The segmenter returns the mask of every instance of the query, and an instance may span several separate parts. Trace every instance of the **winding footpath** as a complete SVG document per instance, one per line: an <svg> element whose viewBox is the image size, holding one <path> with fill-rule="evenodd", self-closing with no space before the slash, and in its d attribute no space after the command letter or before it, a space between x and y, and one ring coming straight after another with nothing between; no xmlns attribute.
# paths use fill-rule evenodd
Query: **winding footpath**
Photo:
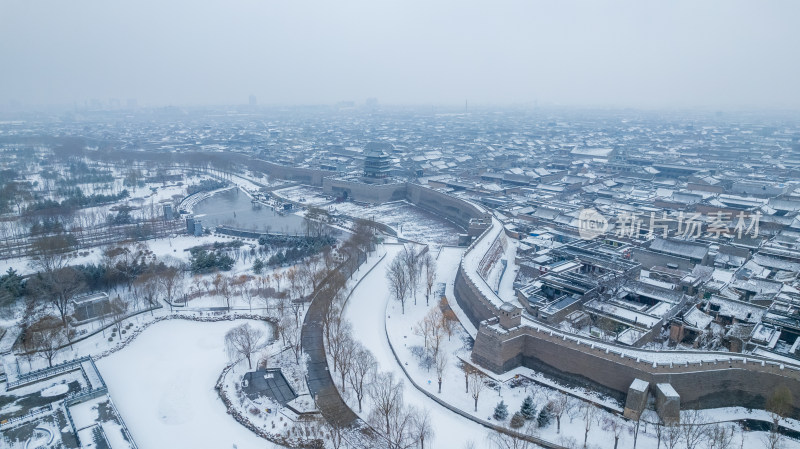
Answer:
<svg viewBox="0 0 800 449"><path fill-rule="evenodd" d="M337 427L352 427L358 425L359 418L347 405L341 397L336 387L329 371L324 345L322 318L325 310L330 300L325 301L320 298L311 302L302 326L302 349L308 355L307 370L307 382L310 393L316 402L318 408L327 421Z"/></svg>

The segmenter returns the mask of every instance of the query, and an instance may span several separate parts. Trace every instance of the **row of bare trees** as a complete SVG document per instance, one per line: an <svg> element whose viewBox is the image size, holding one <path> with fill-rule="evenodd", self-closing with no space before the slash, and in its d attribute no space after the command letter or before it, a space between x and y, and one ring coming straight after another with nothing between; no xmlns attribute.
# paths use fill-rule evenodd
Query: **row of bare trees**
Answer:
<svg viewBox="0 0 800 449"><path fill-rule="evenodd" d="M371 406L367 421L384 435L391 448L404 449L418 446L424 449L426 441L430 441L434 434L431 419L427 410L405 405L403 399L404 384L402 380L396 379L393 373L378 372L378 365L372 353L359 342L353 340L351 324L341 317L341 307L335 303L329 316L326 316L324 334L340 389L345 396L350 395L356 399L359 413L363 412L366 398Z"/></svg>
<svg viewBox="0 0 800 449"><path fill-rule="evenodd" d="M343 286L323 293L329 295L322 321L324 342L332 363L332 372L342 394L355 398L360 414L369 403L370 408L367 421L385 437L390 447L394 449L403 449L415 447L425 448L434 435L433 426L429 412L424 409L406 405L403 398L404 383L392 373L379 372L377 362L373 354L362 344L353 338L351 323L344 318L342 312L349 291ZM330 285L335 286L347 280L331 281Z"/></svg>
<svg viewBox="0 0 800 449"><path fill-rule="evenodd" d="M403 250L391 262L386 273L390 293L395 300L401 303L401 310L404 315L407 300L413 298L415 306L417 303L417 293L421 282L424 278L426 290L426 305L428 304L436 277L436 265L435 261L428 251L420 249L418 245L409 244L404 246Z"/></svg>
<svg viewBox="0 0 800 449"><path fill-rule="evenodd" d="M681 413L681 424L671 422L665 423L660 421L654 426L654 430L658 448L663 444L665 449L697 449L706 447L712 449L733 447L737 434L742 445L744 444L744 436L735 425L723 423L707 424L707 417L700 410L689 410ZM767 448L776 448L779 446L766 444Z"/></svg>
<svg viewBox="0 0 800 449"><path fill-rule="evenodd" d="M348 329L339 318L343 300L347 294L346 290L349 273L339 267L328 248L322 255L306 258L299 264L284 271L277 271L269 275L259 276L242 275L229 277L219 272L211 281L205 279L195 284L203 285L209 294L213 292L221 297L230 310L231 299L237 297L244 299L252 312L252 303L257 299L262 300L272 318L283 347L291 349L296 363L300 363L302 348L302 324L301 319L306 297L310 292L315 292L316 299L328 305L323 322L326 343L334 355L334 370L340 373L343 385L347 379L362 399L374 363L371 353L353 342ZM242 329L226 337L226 346L231 354L237 354L250 360L246 350L253 346L236 342L250 342L253 338L251 330ZM373 228L364 225L344 245L357 249L364 248L371 241Z"/></svg>
<svg viewBox="0 0 800 449"><path fill-rule="evenodd" d="M441 394L442 383L449 361L449 357L446 351L442 350L442 346L445 336L450 339L455 332L457 324L457 319L454 313L447 306L446 301L442 299L436 306L432 307L426 316L413 327L413 332L417 335L423 338L423 351L421 355L423 366L429 370L432 366L436 373L438 384L438 393Z"/></svg>
<svg viewBox="0 0 800 449"><path fill-rule="evenodd" d="M566 448L590 447L589 435L592 429L599 428L614 440L613 448L617 449L624 436L631 435L633 439L631 446L635 449L639 430L638 422L632 422L614 414L604 413L592 403L571 398L565 394L546 389L540 389L545 395L542 409L557 420L557 431L560 435L561 419L566 414L571 422L577 418L583 422L583 441L581 445L573 436L563 435L556 441ZM699 410L690 410L682 413L682 424L659 422L653 426L657 448L674 449L697 449L704 448L713 449L732 448L737 440L744 444L743 434L735 424L727 423L707 424L707 418ZM521 435L496 431L489 434L487 440L491 447L499 449L523 449L539 447L524 436L537 436L542 423L541 418L515 424L515 419L511 420L511 427ZM772 449L778 447L771 443L770 433L765 439L765 447Z"/></svg>

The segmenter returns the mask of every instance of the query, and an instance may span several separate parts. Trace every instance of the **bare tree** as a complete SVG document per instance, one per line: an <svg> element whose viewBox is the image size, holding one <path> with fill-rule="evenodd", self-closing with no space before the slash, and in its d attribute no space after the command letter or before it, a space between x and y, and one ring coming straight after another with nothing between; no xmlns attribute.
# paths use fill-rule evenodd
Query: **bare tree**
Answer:
<svg viewBox="0 0 800 449"><path fill-rule="evenodd" d="M122 326L122 322L126 315L128 310L129 306L128 302L117 296L109 303L109 310L111 314L117 329L117 332L121 335Z"/></svg>
<svg viewBox="0 0 800 449"><path fill-rule="evenodd" d="M339 319L334 322L338 326L332 331L329 343L329 350L332 359L334 371L338 371L342 370L343 357L345 357L347 341L352 341L352 326L350 322L345 320Z"/></svg>
<svg viewBox="0 0 800 449"><path fill-rule="evenodd" d="M527 449L532 447L530 442L522 438L520 438L498 430L494 430L487 435L487 440L491 446L490 447L497 449Z"/></svg>
<svg viewBox="0 0 800 449"><path fill-rule="evenodd" d="M25 338L36 353L36 355L48 361L48 366L52 367L53 361L55 357L64 347L67 342L65 334L65 326L57 318L50 316L45 316L27 328Z"/></svg>
<svg viewBox="0 0 800 449"><path fill-rule="evenodd" d="M405 245L403 252L399 254L405 267L406 276L411 295L412 293L415 306L417 302L417 292L421 275L422 263L421 265L422 259L421 252L418 250L416 245Z"/></svg>
<svg viewBox="0 0 800 449"><path fill-rule="evenodd" d="M297 321L291 317L286 316L280 323L280 332L284 342L292 351L295 356L296 362L298 364L301 350L301 327Z"/></svg>
<svg viewBox="0 0 800 449"><path fill-rule="evenodd" d="M614 439L614 449L617 449L619 440L621 437L626 427L622 419L615 415L611 415L604 418L602 425L603 430L613 435Z"/></svg>
<svg viewBox="0 0 800 449"><path fill-rule="evenodd" d="M682 437L681 428L679 424L673 422L669 422L662 425L661 435L665 445L665 449L677 449Z"/></svg>
<svg viewBox="0 0 800 449"><path fill-rule="evenodd" d="M54 272L66 267L75 255L71 253L75 248L77 241L71 235L65 234L41 237L34 240L31 244L31 250L33 255L31 258L31 264L33 268L46 273Z"/></svg>
<svg viewBox="0 0 800 449"><path fill-rule="evenodd" d="M389 283L389 289L394 299L400 302L401 304L402 313L404 314L406 302L411 284L406 269L403 259L399 254L391 263L388 268L386 273L386 277Z"/></svg>
<svg viewBox="0 0 800 449"><path fill-rule="evenodd" d="M708 449L722 449L731 447L736 429L735 425L721 424L717 424L708 428Z"/></svg>
<svg viewBox="0 0 800 449"><path fill-rule="evenodd" d="M434 431L429 411L424 408L420 410L412 410L412 419L413 439L419 442L420 449L425 449L425 441L434 437Z"/></svg>
<svg viewBox="0 0 800 449"><path fill-rule="evenodd" d="M233 297L234 290L230 278L220 273L217 273L213 281L216 293L221 296L229 312L230 312L231 308L231 301Z"/></svg>
<svg viewBox="0 0 800 449"><path fill-rule="evenodd" d="M446 371L448 364L448 357L445 351L441 351L437 353L434 359L434 364L438 382L438 393L441 394L441 391L443 376Z"/></svg>
<svg viewBox="0 0 800 449"><path fill-rule="evenodd" d="M695 409L691 410L687 410L681 414L682 425L680 426L681 430L681 436L686 449L695 449L702 445L707 438L706 421L704 414L698 410Z"/></svg>
<svg viewBox="0 0 800 449"><path fill-rule="evenodd" d="M151 270L150 270L138 276L133 283L133 287L137 290L139 295L145 300L150 307L155 307L158 302L158 297L161 290L159 286L157 275Z"/></svg>
<svg viewBox="0 0 800 449"><path fill-rule="evenodd" d="M480 394L485 388L485 383L482 375L478 370L473 370L469 375L469 392L474 401L474 411L477 412L478 401Z"/></svg>
<svg viewBox="0 0 800 449"><path fill-rule="evenodd" d="M593 404L589 402L584 402L582 405L582 413L584 420L584 442L583 446L586 447L588 442L588 435L593 425L596 420L598 411L597 407Z"/></svg>
<svg viewBox="0 0 800 449"><path fill-rule="evenodd" d="M414 325L413 330L414 334L419 336L423 338L423 345L426 350L428 347L429 338L432 332L432 328L438 324L433 322L430 318L430 314L427 314L424 318Z"/></svg>
<svg viewBox="0 0 800 449"><path fill-rule="evenodd" d="M630 286L634 283L635 277L634 273L627 273L615 271L599 276L597 280L600 286L600 299L604 301L618 298Z"/></svg>
<svg viewBox="0 0 800 449"><path fill-rule="evenodd" d="M441 324L442 330L446 333L448 337L448 341L450 340L456 329L459 324L458 318L453 311L449 306L444 298L442 298L439 303L439 307L442 311L441 320Z"/></svg>
<svg viewBox="0 0 800 449"><path fill-rule="evenodd" d="M763 442L766 449L779 449L784 446L782 444L783 440L782 436L779 432L775 431L771 431L762 437Z"/></svg>
<svg viewBox="0 0 800 449"><path fill-rule="evenodd" d="M251 356L262 348L264 341L264 331L253 327L247 322L228 331L225 336L225 345L229 358L234 359L239 356L247 359L249 368L252 369Z"/></svg>
<svg viewBox="0 0 800 449"><path fill-rule="evenodd" d="M305 259L301 267L301 271L303 271L303 278L306 282L306 286L310 282L314 291L315 291L327 273L324 269L324 261L321 257L313 256Z"/></svg>
<svg viewBox="0 0 800 449"><path fill-rule="evenodd" d="M117 246L112 246L106 249L103 254L103 263L108 269L109 275L125 283L129 290L133 288L133 283L141 269L144 263L144 259L150 250L144 245L134 245L130 241L122 242Z"/></svg>
<svg viewBox="0 0 800 449"><path fill-rule="evenodd" d="M289 312L291 308L291 300L288 295L284 294L279 294L274 298L275 312L276 317L280 320L285 317L289 316ZM266 300L266 304L269 306L270 302Z"/></svg>
<svg viewBox="0 0 800 449"><path fill-rule="evenodd" d="M330 298L330 300L324 303L323 313L321 319L322 328L326 346L330 348L333 334L338 331L343 319L341 315L341 308L337 301L333 298ZM318 298L323 300L326 298Z"/></svg>
<svg viewBox="0 0 800 449"><path fill-rule="evenodd" d="M252 304L255 297L254 293L252 289L253 280L250 276L242 275L238 278L237 283L239 286L239 291L242 298L244 298L247 303L249 308L249 312L252 313Z"/></svg>
<svg viewBox="0 0 800 449"><path fill-rule="evenodd" d="M403 381L395 379L393 373L378 373L370 387L370 395L373 406L372 412L375 416L373 421L385 430L387 437L392 433L392 419L403 406Z"/></svg>
<svg viewBox="0 0 800 449"><path fill-rule="evenodd" d="M560 392L555 395L552 401L553 406L552 408L552 412L556 419L557 423L557 433L561 434L560 433L560 425L562 416L568 411L572 403L571 402L566 394Z"/></svg>
<svg viewBox="0 0 800 449"><path fill-rule="evenodd" d="M72 298L85 288L82 277L78 271L71 267L64 267L47 272L40 272L33 276L29 281L29 289L33 291L35 296L46 304L53 306L58 311L64 328L68 327L67 316L69 312L69 305Z"/></svg>
<svg viewBox="0 0 800 449"><path fill-rule="evenodd" d="M353 357L352 366L348 374L348 381L357 398L359 409L359 413L362 412L362 402L368 387L375 375L377 368L377 363L371 352L359 343L356 343Z"/></svg>
<svg viewBox="0 0 800 449"><path fill-rule="evenodd" d="M173 266L166 266L160 273L158 280L164 293L166 300L172 309L175 300L183 291L184 273L179 267Z"/></svg>
<svg viewBox="0 0 800 449"><path fill-rule="evenodd" d="M664 424L662 420L656 416L656 419L653 424L655 434L657 442L657 449L660 449L661 444L664 439Z"/></svg>
<svg viewBox="0 0 800 449"><path fill-rule="evenodd" d="M310 237L321 237L326 234L327 227L326 223L330 222L330 215L323 209L315 207L310 207L306 213L303 220L306 231L306 235Z"/></svg>
<svg viewBox="0 0 800 449"><path fill-rule="evenodd" d="M437 269L435 259L431 256L430 252L426 252L422 259L422 264L424 269L426 289L426 305L428 305L432 291L433 286L436 278L436 271Z"/></svg>
<svg viewBox="0 0 800 449"><path fill-rule="evenodd" d="M433 307L426 317L431 322L430 331L430 336L429 340L430 344L430 352L433 359L438 355L445 334L444 323L441 310L437 307Z"/></svg>
<svg viewBox="0 0 800 449"><path fill-rule="evenodd" d="M276 287L276 292L279 294L281 291L281 284L285 277L285 276L282 272L276 271L271 276L271 280L275 283Z"/></svg>
<svg viewBox="0 0 800 449"><path fill-rule="evenodd" d="M292 267L285 271L284 277L289 283L289 290L291 295L297 297L301 288L302 281L297 268Z"/></svg>
<svg viewBox="0 0 800 449"><path fill-rule="evenodd" d="M332 449L338 449L346 447L345 433L347 432L349 428L340 424L326 420L323 425L323 429L327 434L327 441L330 442Z"/></svg>
<svg viewBox="0 0 800 449"><path fill-rule="evenodd" d="M350 334L348 334L341 340L340 345L339 372L341 380L341 386L343 394L346 390L346 379L353 367L355 353L358 349Z"/></svg>
<svg viewBox="0 0 800 449"><path fill-rule="evenodd" d="M333 248L329 245L327 245L322 248L322 254L321 259L323 263L323 271L327 274L334 270L336 266L336 261L334 257Z"/></svg>
<svg viewBox="0 0 800 449"><path fill-rule="evenodd" d="M354 224L353 231L351 238L353 245L361 251L365 253L369 252L371 246L375 235L375 222L363 219L357 219Z"/></svg>
<svg viewBox="0 0 800 449"><path fill-rule="evenodd" d="M470 374L475 370L471 365L462 362L461 364L461 368L464 375L465 385L465 393L469 393L469 382Z"/></svg>
<svg viewBox="0 0 800 449"><path fill-rule="evenodd" d="M389 424L388 431L386 435L391 448L402 449L409 449L416 445L417 441L414 434L414 420L415 410L411 407L400 406L392 410L389 416ZM374 418L381 418L375 415Z"/></svg>

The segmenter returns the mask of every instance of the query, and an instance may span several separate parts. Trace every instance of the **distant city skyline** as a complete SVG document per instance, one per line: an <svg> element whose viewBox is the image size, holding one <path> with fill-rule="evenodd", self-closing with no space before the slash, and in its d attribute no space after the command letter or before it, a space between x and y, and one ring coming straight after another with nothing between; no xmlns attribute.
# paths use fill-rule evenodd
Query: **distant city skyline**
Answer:
<svg viewBox="0 0 800 449"><path fill-rule="evenodd" d="M619 2L418 2L277 3L246 1L214 5L179 0L165 4L150 1L122 4L91 1L65 3L48 0L41 2L5 2L0 8L0 56L5 68L0 74L0 109L26 109L48 105L67 107L117 98L123 108L131 98L141 107L248 104L252 94L260 105L309 105L376 99L382 104L439 104L443 105L518 104L650 108L800 108L800 85L795 80L800 64L795 54L800 45L800 31L795 23L800 7L797 2L690 1L662 2L623 1Z"/></svg>

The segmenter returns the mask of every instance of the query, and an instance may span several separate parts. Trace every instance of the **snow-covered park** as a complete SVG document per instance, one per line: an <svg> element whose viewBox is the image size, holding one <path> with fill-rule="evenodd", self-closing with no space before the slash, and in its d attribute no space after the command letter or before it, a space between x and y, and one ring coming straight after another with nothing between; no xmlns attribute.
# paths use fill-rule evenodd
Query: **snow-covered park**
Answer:
<svg viewBox="0 0 800 449"><path fill-rule="evenodd" d="M111 395L140 449L155 449L167 447L220 448L262 449L275 446L244 428L229 415L214 386L222 370L229 362L224 349L224 335L241 321L225 321L213 323L202 323L178 320L155 323L126 348L99 361L98 367L108 386Z"/></svg>
<svg viewBox="0 0 800 449"><path fill-rule="evenodd" d="M343 315L352 322L354 337L373 353L378 363L380 371L393 373L397 379L405 379L404 373L393 356L386 335L384 324L385 312L389 297L386 287L385 270L389 263L402 249L402 245L386 245L385 250L387 255L359 284L348 301ZM464 447L467 442L474 442L479 446L483 443L486 429L465 418L459 416L438 404L413 387L409 382L404 381L404 396L407 403L429 410L435 430L432 447ZM368 415L367 409L360 415L366 419Z"/></svg>

